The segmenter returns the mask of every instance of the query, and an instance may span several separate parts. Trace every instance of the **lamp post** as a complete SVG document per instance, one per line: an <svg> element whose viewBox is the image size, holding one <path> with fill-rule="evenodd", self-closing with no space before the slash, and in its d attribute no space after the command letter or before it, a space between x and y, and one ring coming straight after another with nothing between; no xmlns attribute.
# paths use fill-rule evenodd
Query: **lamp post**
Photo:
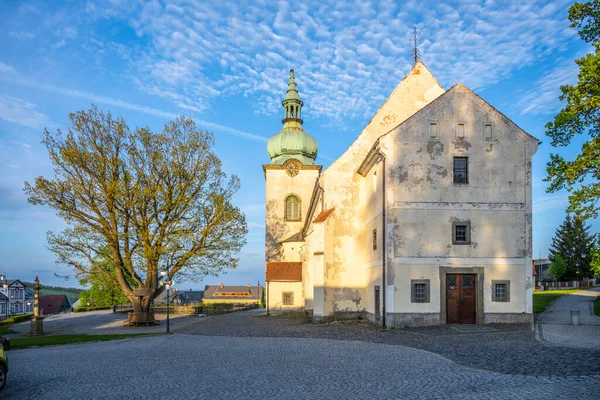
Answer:
<svg viewBox="0 0 600 400"><path fill-rule="evenodd" d="M166 329L166 333L170 333L170 306L169 293L170 287L173 283L173 281L169 280L169 276L168 269L163 269L160 273L162 277L166 279L164 283L164 285L167 291L167 308Z"/></svg>

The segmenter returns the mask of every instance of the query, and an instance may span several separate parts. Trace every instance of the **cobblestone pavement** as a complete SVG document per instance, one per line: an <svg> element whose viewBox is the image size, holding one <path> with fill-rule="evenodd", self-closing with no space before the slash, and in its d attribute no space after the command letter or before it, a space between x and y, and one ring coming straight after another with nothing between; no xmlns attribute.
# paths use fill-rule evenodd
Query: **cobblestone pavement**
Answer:
<svg viewBox="0 0 600 400"><path fill-rule="evenodd" d="M600 318L593 315L592 307L592 303L595 298L600 295L600 287L588 290L581 290L568 294L562 296L550 304L546 310L541 316L538 323L540 338L544 341L565 347L600 350ZM570 325L571 321L570 310L580 311L580 325Z"/></svg>
<svg viewBox="0 0 600 400"><path fill-rule="evenodd" d="M44 320L44 331L48 334L109 334L132 333L156 333L165 332L166 328L165 323L166 315L162 314L156 314L156 319L160 320L160 325L149 327L141 327L137 328L123 327L123 321L128 319L126 313L113 314L111 310L103 310L97 311L77 313L67 313L63 314L46 316ZM170 319L171 328L175 329L197 321L198 317L178 316L172 315ZM11 328L21 334L28 333L30 329L30 321L11 326Z"/></svg>
<svg viewBox="0 0 600 400"><path fill-rule="evenodd" d="M326 324L315 324L307 321L303 318L287 316L273 316L267 317L259 309L206 318L197 323L188 325L176 330L181 333L196 335L244 337L279 337L316 338L391 344L426 350L449 359L463 366L501 373L531 376L591 376L600 374L600 350L572 349L541 342L536 339L531 324L470 326L466 332L449 325L421 328L384 330L365 322L346 322Z"/></svg>
<svg viewBox="0 0 600 400"><path fill-rule="evenodd" d="M227 399L234 398L313 399L392 399L396 398L451 399L596 399L600 376L528 376L504 374L467 368L432 353L412 348L364 342L297 338L251 338L179 335L149 337L116 341L10 351L11 369L2 399Z"/></svg>

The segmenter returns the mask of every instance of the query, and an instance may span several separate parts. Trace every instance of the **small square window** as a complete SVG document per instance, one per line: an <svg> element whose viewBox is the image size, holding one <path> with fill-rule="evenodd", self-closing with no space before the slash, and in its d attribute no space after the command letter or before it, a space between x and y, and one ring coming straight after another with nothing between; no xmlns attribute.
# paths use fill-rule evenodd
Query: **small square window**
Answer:
<svg viewBox="0 0 600 400"><path fill-rule="evenodd" d="M455 241L458 242L466 242L466 232L467 226L465 225L459 225L455 226Z"/></svg>
<svg viewBox="0 0 600 400"><path fill-rule="evenodd" d="M292 292L284 292L282 293L283 299L282 298L283 305L290 305L288 306L294 305L294 293Z"/></svg>
<svg viewBox="0 0 600 400"><path fill-rule="evenodd" d="M411 303L430 303L430 280L426 279L421 279L419 280L411 280Z"/></svg>
<svg viewBox="0 0 600 400"><path fill-rule="evenodd" d="M415 286L415 298L418 300L424 300L425 298L425 289L426 285L423 283L416 283Z"/></svg>
<svg viewBox="0 0 600 400"><path fill-rule="evenodd" d="M377 231L378 230L374 229L372 235L372 244L373 250L377 250Z"/></svg>
<svg viewBox="0 0 600 400"><path fill-rule="evenodd" d="M510 280L492 280L492 302L510 302Z"/></svg>
<svg viewBox="0 0 600 400"><path fill-rule="evenodd" d="M458 122L456 126L456 137L459 139L461 139L465 137L465 124L462 122Z"/></svg>
<svg viewBox="0 0 600 400"><path fill-rule="evenodd" d="M456 184L468 184L468 157L453 157L453 182Z"/></svg>
<svg viewBox="0 0 600 400"><path fill-rule="evenodd" d="M493 125L490 123L485 123L484 126L484 139L487 140L492 140L493 138Z"/></svg>
<svg viewBox="0 0 600 400"><path fill-rule="evenodd" d="M470 221L466 221L462 222L458 221L453 223L452 230L452 240L453 244L470 244L471 240L470 227Z"/></svg>
<svg viewBox="0 0 600 400"><path fill-rule="evenodd" d="M438 127L437 122L431 122L430 125L429 134L430 132L430 138L437 138L438 134Z"/></svg>

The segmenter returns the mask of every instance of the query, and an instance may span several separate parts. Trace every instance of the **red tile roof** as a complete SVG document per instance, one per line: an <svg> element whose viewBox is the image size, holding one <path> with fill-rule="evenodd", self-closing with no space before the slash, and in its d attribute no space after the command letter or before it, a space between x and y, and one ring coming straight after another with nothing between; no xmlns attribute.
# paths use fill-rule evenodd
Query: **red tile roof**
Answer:
<svg viewBox="0 0 600 400"><path fill-rule="evenodd" d="M330 215L334 210L334 208L331 208L327 210L323 210L313 221L313 223L316 223L325 221Z"/></svg>
<svg viewBox="0 0 600 400"><path fill-rule="evenodd" d="M532 260L532 274L533 276L537 276L537 275L534 262Z"/></svg>
<svg viewBox="0 0 600 400"><path fill-rule="evenodd" d="M61 312L66 311L70 306L69 302L65 295L60 295L40 295L40 308L44 314L57 314Z"/></svg>
<svg viewBox="0 0 600 400"><path fill-rule="evenodd" d="M268 262L266 272L266 281L302 281L302 262Z"/></svg>

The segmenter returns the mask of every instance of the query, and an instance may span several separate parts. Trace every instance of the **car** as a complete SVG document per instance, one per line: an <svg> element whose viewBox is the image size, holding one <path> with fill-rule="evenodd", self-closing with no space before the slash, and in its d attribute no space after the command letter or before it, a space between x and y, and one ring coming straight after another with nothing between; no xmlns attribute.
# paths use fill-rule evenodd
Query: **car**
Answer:
<svg viewBox="0 0 600 400"><path fill-rule="evenodd" d="M10 350L10 339L6 337L2 336L0 336L0 343L5 350Z"/></svg>
<svg viewBox="0 0 600 400"><path fill-rule="evenodd" d="M3 348L5 347L0 347L0 391L3 389L6 384L7 379L8 367L8 358L7 351Z"/></svg>

